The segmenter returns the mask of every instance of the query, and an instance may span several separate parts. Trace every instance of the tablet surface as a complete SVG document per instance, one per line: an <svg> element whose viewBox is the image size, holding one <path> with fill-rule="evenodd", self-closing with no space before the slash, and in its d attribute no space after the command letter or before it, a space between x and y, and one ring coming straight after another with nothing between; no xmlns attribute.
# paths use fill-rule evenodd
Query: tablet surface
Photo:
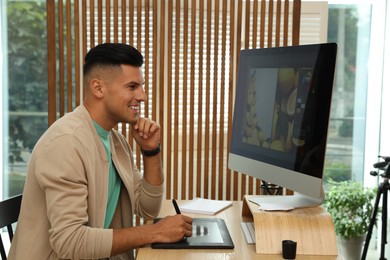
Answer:
<svg viewBox="0 0 390 260"><path fill-rule="evenodd" d="M181 241L174 243L155 243L151 245L152 248L159 249L230 249L234 248L234 244L231 237L224 220L219 218L193 218L193 233L192 237L188 237ZM156 219L155 222L159 220L160 219Z"/></svg>

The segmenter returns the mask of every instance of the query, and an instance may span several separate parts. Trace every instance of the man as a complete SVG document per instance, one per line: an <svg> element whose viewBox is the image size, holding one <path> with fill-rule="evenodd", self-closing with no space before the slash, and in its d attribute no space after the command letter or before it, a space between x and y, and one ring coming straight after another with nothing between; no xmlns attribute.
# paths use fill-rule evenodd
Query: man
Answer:
<svg viewBox="0 0 390 260"><path fill-rule="evenodd" d="M158 215L163 194L163 175L160 151L160 126L155 121L140 117L140 105L147 99L143 87L144 81L142 73L143 56L134 48L125 44L110 44L106 43L92 48L85 57L84 72L84 80L85 98L83 104L54 123L37 142L30 159L19 220L9 256L9 260L30 259L36 260L53 259L100 259L116 256L120 259L133 259L132 249L155 242L175 242L192 235L192 219L182 215L170 216L155 224L133 227L132 216L134 212L145 219L152 219ZM136 168L132 151L124 137L113 129L119 122L132 124L131 134L142 150L144 165L143 177Z"/></svg>

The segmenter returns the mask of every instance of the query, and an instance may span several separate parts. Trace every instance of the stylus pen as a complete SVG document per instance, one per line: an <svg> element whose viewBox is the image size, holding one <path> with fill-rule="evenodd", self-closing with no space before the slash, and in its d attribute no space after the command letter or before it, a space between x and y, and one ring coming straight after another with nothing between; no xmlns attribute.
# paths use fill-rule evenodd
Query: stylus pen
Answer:
<svg viewBox="0 0 390 260"><path fill-rule="evenodd" d="M172 199L172 202L174 206L175 210L177 214L181 214L180 210L177 203L175 199Z"/></svg>

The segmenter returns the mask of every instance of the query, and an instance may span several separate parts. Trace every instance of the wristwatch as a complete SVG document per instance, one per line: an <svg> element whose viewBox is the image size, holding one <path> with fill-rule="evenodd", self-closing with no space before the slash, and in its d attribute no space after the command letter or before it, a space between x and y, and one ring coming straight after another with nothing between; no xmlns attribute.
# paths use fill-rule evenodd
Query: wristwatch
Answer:
<svg viewBox="0 0 390 260"><path fill-rule="evenodd" d="M153 150L145 150L141 149L141 153L142 153L144 157L151 157L157 155L160 151L160 143L157 148Z"/></svg>

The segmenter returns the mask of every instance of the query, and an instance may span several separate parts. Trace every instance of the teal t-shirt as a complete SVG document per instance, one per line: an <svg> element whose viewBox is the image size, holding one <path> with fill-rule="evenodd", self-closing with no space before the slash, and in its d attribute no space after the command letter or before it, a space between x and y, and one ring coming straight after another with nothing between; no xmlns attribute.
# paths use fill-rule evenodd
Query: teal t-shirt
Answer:
<svg viewBox="0 0 390 260"><path fill-rule="evenodd" d="M106 214L104 224L104 228L108 228L112 220L118 201L120 192L121 184L121 180L115 167L112 161L111 153L110 148L110 141L109 137L110 133L103 128L94 121L93 122L96 130L101 140L106 151L109 163L108 186L108 194L106 210Z"/></svg>

